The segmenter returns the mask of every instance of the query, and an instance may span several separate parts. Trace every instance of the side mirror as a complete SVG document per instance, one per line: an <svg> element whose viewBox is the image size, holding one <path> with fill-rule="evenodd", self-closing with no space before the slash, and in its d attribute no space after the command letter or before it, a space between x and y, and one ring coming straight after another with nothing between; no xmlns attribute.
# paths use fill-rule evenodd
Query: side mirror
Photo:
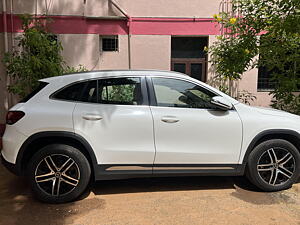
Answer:
<svg viewBox="0 0 300 225"><path fill-rule="evenodd" d="M216 96L211 99L211 104L212 104L218 108L222 110L228 110L232 109L232 104L224 98L221 96Z"/></svg>

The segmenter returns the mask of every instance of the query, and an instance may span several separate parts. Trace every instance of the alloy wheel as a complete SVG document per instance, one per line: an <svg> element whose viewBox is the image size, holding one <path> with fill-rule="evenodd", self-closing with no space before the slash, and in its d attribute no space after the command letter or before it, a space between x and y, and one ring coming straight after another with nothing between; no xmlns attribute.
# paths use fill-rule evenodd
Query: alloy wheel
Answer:
<svg viewBox="0 0 300 225"><path fill-rule="evenodd" d="M257 170L259 175L262 180L270 185L275 186L282 185L286 183L293 175L295 171L295 159L293 155L287 150L282 148L271 148L267 150L260 156L260 157L257 164Z"/></svg>
<svg viewBox="0 0 300 225"><path fill-rule="evenodd" d="M35 180L38 186L41 190L49 195L54 196L59 196L66 195L74 190L78 184L80 180L80 171L78 166L76 162L70 157L66 155L58 154L55 154L47 156L39 162L36 168L35 173Z"/></svg>

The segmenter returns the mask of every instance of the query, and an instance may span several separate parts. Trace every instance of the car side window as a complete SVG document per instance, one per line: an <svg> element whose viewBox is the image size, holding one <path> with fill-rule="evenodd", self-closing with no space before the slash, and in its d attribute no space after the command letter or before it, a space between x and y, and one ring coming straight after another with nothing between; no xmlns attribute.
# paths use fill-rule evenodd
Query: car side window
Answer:
<svg viewBox="0 0 300 225"><path fill-rule="evenodd" d="M83 90L79 100L80 101L84 102L88 102L97 103L97 80L93 80L91 81L85 82L86 84Z"/></svg>
<svg viewBox="0 0 300 225"><path fill-rule="evenodd" d="M209 109L216 109L210 102L212 97L216 96L216 95L201 87L190 82L176 79L168 78L152 78L157 105L157 106L170 107L192 108Z"/></svg>
<svg viewBox="0 0 300 225"><path fill-rule="evenodd" d="M50 97L57 99L64 100L75 101L95 103L108 104L133 105L140 105L143 103L143 99L141 91L141 82L140 78L113 78L109 79L103 79L86 81L73 84L64 88Z"/></svg>
<svg viewBox="0 0 300 225"><path fill-rule="evenodd" d="M86 84L86 82L81 82L79 83L73 84L64 88L56 93L52 95L52 98L59 99L59 100L63 100L78 101L80 97L82 91Z"/></svg>
<svg viewBox="0 0 300 225"><path fill-rule="evenodd" d="M144 102L143 101L141 90L141 82L140 78L114 78L110 79L103 79L99 80L98 86L99 92L99 103L104 104L108 104L131 105L140 105Z"/></svg>
<svg viewBox="0 0 300 225"><path fill-rule="evenodd" d="M78 83L72 84L64 88L53 95L52 98L58 99L61 100L78 101L91 102L97 102L97 95L96 93L97 83L96 79L91 81L80 82Z"/></svg>

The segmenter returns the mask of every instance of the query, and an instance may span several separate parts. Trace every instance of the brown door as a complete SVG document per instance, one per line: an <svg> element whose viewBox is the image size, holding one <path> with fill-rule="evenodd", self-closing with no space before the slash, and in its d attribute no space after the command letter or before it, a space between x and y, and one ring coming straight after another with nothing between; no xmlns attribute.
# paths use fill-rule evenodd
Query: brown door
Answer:
<svg viewBox="0 0 300 225"><path fill-rule="evenodd" d="M171 39L171 70L181 72L186 74L196 79L204 82L206 81L207 63L207 55L204 50L205 46L208 46L208 37L178 36L173 36Z"/></svg>
<svg viewBox="0 0 300 225"><path fill-rule="evenodd" d="M190 58L173 58L171 62L171 70L179 72L184 73L198 80L205 82L205 67L206 69L205 59L203 58L194 58L196 59Z"/></svg>

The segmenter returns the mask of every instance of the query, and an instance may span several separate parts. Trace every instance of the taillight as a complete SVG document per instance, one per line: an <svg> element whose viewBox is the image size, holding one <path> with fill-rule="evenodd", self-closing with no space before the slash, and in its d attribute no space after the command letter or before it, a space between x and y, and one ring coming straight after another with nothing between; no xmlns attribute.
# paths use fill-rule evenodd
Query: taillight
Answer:
<svg viewBox="0 0 300 225"><path fill-rule="evenodd" d="M24 112L20 111L10 111L7 113L6 120L6 124L11 125L15 123L21 119L25 114Z"/></svg>
<svg viewBox="0 0 300 225"><path fill-rule="evenodd" d="M2 143L2 138L5 131L6 126L4 124L0 124L0 150L1 150L3 146Z"/></svg>
<svg viewBox="0 0 300 225"><path fill-rule="evenodd" d="M5 127L6 129L5 124L0 124L0 137L2 137L5 131Z"/></svg>

